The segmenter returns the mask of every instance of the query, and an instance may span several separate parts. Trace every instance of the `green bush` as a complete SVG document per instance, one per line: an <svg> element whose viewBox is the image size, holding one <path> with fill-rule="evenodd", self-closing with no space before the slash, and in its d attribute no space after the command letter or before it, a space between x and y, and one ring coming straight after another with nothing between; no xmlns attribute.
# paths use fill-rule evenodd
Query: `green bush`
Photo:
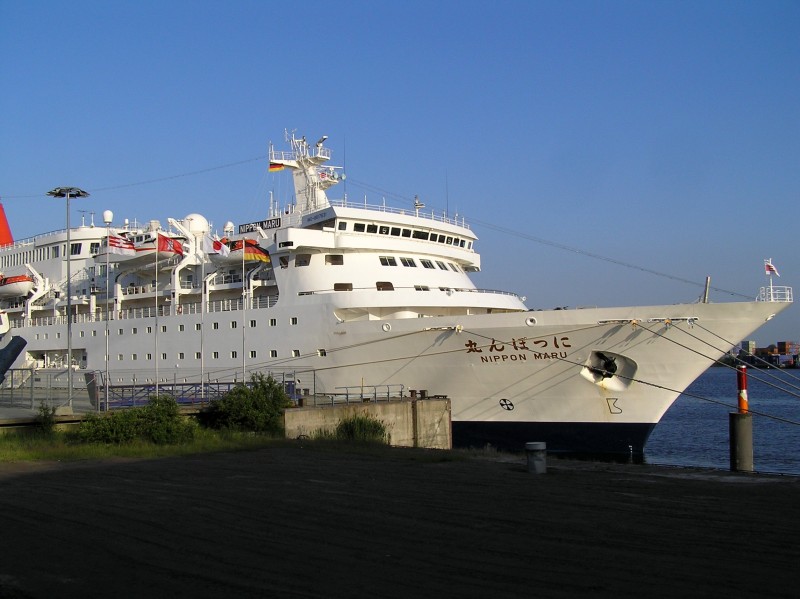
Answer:
<svg viewBox="0 0 800 599"><path fill-rule="evenodd" d="M55 408L47 406L43 400L40 404L36 418L36 422L41 432L42 433L47 436L52 436L55 431L56 422L55 415Z"/></svg>
<svg viewBox="0 0 800 599"><path fill-rule="evenodd" d="M91 412L82 422L78 431L78 437L81 441L89 443L124 444L139 440L149 441L155 444L175 444L192 440L196 427L194 423L186 420L181 416L177 402L174 398L162 395L151 398L146 406L116 411L102 416Z"/></svg>
<svg viewBox="0 0 800 599"><path fill-rule="evenodd" d="M388 444L389 437L386 425L381 421L371 416L362 414L354 414L339 421L334 431L329 434L320 434L316 435L317 438L328 439L332 439L340 441L366 443L377 443Z"/></svg>
<svg viewBox="0 0 800 599"><path fill-rule="evenodd" d="M199 418L201 424L210 428L280 434L283 430L282 412L293 404L282 388L273 378L256 372L251 377L250 385L238 384L219 400L212 400L207 408L201 411Z"/></svg>

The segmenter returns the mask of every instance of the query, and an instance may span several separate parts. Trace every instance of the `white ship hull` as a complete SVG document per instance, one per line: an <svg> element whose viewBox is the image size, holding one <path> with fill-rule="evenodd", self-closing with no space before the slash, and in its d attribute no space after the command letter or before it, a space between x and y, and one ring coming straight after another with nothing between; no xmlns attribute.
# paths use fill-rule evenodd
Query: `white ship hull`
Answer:
<svg viewBox="0 0 800 599"><path fill-rule="evenodd" d="M400 210L329 200L325 192L341 178L325 163L330 156L321 139L316 148L292 137L292 152L271 152L270 160L293 171L297 203L283 210L272 209L265 220L239 226L238 240L257 236L266 259L255 264L219 260L212 252L209 222L197 213L169 223L176 231L162 232L157 221L152 221L148 234L180 238L181 254L143 269L100 251L107 231L82 227L72 231L74 277L69 285L63 274L62 235L44 235L0 250L0 263L20 264L37 255L30 267L40 282L23 304L5 305L15 330L28 344L16 367L56 370L70 366L95 372L111 386L195 384L246 380L257 371L288 380L307 397L321 402L348 397L446 395L452 402L453 437L455 444L522 449L527 441L545 441L552 451L642 454L649 433L680 393L711 364L792 302L791 288L762 289L763 301L532 311L513 293L477 290L468 275L480 269L480 258L473 246L477 238L463 221L421 212L423 204ZM145 233L109 228L108 234L138 238ZM72 312L70 345L66 324L68 307Z"/></svg>

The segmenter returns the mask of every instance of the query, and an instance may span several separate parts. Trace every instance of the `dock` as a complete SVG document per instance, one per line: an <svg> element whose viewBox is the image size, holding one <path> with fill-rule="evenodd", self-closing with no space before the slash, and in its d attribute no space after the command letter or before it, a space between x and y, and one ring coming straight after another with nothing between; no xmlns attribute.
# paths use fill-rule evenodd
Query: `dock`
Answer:
<svg viewBox="0 0 800 599"><path fill-rule="evenodd" d="M335 450L301 440L257 451L152 460L118 459L98 462L0 464L0 503L3 507L4 560L0 568L0 597L172 596L177 597L493 597L794 597L800 556L800 478L635 465L549 460L547 475L530 475L521 456L417 449Z"/></svg>

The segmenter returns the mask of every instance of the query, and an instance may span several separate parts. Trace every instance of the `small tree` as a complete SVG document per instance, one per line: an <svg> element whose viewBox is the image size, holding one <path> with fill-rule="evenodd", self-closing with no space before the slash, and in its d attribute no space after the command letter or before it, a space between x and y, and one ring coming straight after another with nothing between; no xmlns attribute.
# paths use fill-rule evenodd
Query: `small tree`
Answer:
<svg viewBox="0 0 800 599"><path fill-rule="evenodd" d="M238 384L220 399L211 401L208 407L200 413L200 422L209 428L272 433L281 433L283 429L282 415L284 410L292 404L281 385L272 378L261 373L253 373L249 385Z"/></svg>

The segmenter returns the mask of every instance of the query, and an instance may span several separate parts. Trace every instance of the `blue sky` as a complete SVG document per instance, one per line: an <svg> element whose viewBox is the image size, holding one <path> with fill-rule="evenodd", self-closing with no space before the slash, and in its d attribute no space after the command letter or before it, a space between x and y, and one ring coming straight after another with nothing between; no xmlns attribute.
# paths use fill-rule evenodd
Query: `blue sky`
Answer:
<svg viewBox="0 0 800 599"><path fill-rule="evenodd" d="M315 139L326 133L336 164L345 164L348 178L331 196L408 206L416 193L428 206L465 216L479 237L484 271L475 277L478 286L516 291L533 307L675 303L697 299L708 274L714 286L753 298L764 283L763 259L771 257L783 276L774 282L796 286L800 280L798 234L800 187L800 2L399 1L285 3L258 1L0 1L0 196L17 239L64 227L64 206L44 195L55 186L76 185L91 192L91 198L73 202L73 224L111 208L117 222L204 214L220 230L225 221L247 222L264 217L270 189L283 198L289 180L265 173L268 142L282 143L285 128ZM800 309L794 306L755 336L759 341L800 340ZM711 300L724 301L738 296L713 291Z"/></svg>

